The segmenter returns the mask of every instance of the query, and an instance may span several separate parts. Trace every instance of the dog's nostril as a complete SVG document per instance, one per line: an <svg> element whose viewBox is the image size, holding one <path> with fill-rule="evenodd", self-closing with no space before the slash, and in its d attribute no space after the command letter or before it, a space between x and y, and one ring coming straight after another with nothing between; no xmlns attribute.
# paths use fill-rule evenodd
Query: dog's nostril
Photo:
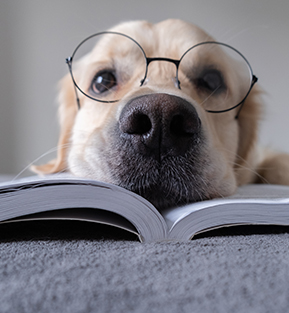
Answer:
<svg viewBox="0 0 289 313"><path fill-rule="evenodd" d="M138 114L135 120L135 132L133 133L139 134L143 134L147 133L151 130L152 126L152 125L151 121L147 115L143 114Z"/></svg>
<svg viewBox="0 0 289 313"><path fill-rule="evenodd" d="M170 130L171 134L172 134L179 137L189 137L196 133L199 129L200 123L199 119L191 119L189 115L186 117L183 115L179 114L174 116L173 117L170 124Z"/></svg>
<svg viewBox="0 0 289 313"><path fill-rule="evenodd" d="M136 113L132 114L127 122L128 122L127 125L125 132L129 134L135 134L142 135L147 133L151 130L152 126L152 124L150 118L145 114L141 113Z"/></svg>

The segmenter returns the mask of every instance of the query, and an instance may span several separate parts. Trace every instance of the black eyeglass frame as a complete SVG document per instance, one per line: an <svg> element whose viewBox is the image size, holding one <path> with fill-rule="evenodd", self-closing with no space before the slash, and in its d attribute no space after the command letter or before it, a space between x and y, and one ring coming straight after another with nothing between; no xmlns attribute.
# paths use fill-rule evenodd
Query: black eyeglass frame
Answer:
<svg viewBox="0 0 289 313"><path fill-rule="evenodd" d="M240 108L237 113L235 117L237 119L242 108L244 103L258 79L253 73L252 67L248 61L243 54L233 47L225 43L220 42L216 41L207 41L199 43L193 46L186 50L179 60L163 57L155 57L151 58L146 56L145 52L141 45L133 38L125 34L117 32L111 31L105 31L96 33L86 38L79 43L73 52L71 57L66 58L66 62L68 66L69 70L74 86L76 97L78 109L80 109L80 102L77 94L77 90L78 90L87 97L95 101L106 103L114 103L120 100L105 100L97 99L84 92L78 85L75 80L73 73L72 67L72 63L75 55L80 47L87 41L94 37L106 34L113 34L122 36L129 39L135 43L141 50L146 61L146 68L144 76L140 83L140 88L147 79L148 67L151 62L158 61L164 61L173 63L176 67L176 82L177 86L181 91L181 84L178 78L179 70L179 66L186 54L196 47L208 44L217 44L231 49L239 55L244 60L248 67L251 75L251 84L248 91L242 100L242 101L230 108L216 111L212 110L205 110L209 113L224 113L232 110L240 106Z"/></svg>

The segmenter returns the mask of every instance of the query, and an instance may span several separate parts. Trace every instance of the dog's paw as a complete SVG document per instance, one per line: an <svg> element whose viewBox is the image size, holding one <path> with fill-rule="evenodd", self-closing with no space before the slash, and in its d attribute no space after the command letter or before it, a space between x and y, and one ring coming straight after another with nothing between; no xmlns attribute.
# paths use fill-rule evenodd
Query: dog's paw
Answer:
<svg viewBox="0 0 289 313"><path fill-rule="evenodd" d="M283 154L272 154L268 156L262 161L258 167L258 172L259 176L257 182L260 183L278 184L283 185L289 185L289 154L281 153Z"/></svg>

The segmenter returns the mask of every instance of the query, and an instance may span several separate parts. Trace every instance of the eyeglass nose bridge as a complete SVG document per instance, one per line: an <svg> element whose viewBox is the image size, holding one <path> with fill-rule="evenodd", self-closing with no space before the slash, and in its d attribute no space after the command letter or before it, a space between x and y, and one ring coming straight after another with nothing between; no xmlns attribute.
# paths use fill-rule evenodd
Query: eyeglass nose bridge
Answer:
<svg viewBox="0 0 289 313"><path fill-rule="evenodd" d="M182 89L180 87L180 82L178 79L178 72L180 61L180 60L173 59L169 58L162 57L158 57L148 58L147 56L146 61L146 70L144 78L141 81L140 87L143 86L144 83L147 78L148 68L149 64L152 62L156 61L160 61L169 62L175 64L176 68L176 78L175 76L177 87L178 89Z"/></svg>

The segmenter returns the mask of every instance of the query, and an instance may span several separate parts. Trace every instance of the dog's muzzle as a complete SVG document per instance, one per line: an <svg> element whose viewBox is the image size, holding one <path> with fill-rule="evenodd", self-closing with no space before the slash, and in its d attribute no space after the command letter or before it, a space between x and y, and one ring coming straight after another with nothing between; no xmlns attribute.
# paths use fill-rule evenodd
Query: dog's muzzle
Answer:
<svg viewBox="0 0 289 313"><path fill-rule="evenodd" d="M166 94L160 93L158 94L151 94L135 98L129 101L124 108L121 113L119 121L120 135L125 141L129 141L136 153L153 158L158 161L167 156L183 156L194 144L199 136L201 129L201 122L194 106L187 101L179 97Z"/></svg>
<svg viewBox="0 0 289 313"><path fill-rule="evenodd" d="M105 159L111 171L110 174L114 183L139 194L150 201L160 210L173 206L192 202L207 198L207 191L208 183L204 177L204 168L207 161L205 146L206 137L202 129L201 121L193 104L179 97L162 93L141 96L130 100L122 110L117 124L113 127L112 132L114 140L105 153Z"/></svg>

